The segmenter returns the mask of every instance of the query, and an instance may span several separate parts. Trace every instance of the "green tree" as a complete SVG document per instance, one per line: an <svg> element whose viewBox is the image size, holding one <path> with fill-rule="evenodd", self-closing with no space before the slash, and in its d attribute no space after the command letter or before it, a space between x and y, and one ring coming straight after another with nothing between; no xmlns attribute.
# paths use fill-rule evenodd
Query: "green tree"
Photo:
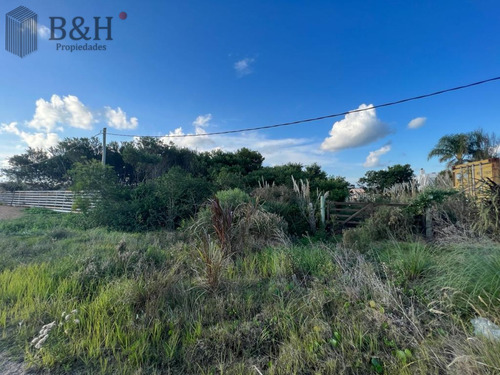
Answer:
<svg viewBox="0 0 500 375"><path fill-rule="evenodd" d="M480 160L495 157L498 152L497 149L500 144L500 140L496 137L495 133L487 134L482 129L478 129L468 134L469 136L469 143L468 152L471 157L473 161Z"/></svg>
<svg viewBox="0 0 500 375"><path fill-rule="evenodd" d="M98 161L95 160L87 163L76 163L73 169L68 172L73 182L71 188L76 194L75 208L80 209L85 216L87 224L91 226L102 226L119 230L136 230L137 228L130 196L131 188L121 184L112 166L104 166Z"/></svg>
<svg viewBox="0 0 500 375"><path fill-rule="evenodd" d="M463 133L458 134L446 135L440 138L436 146L430 151L428 155L428 159L431 159L433 157L439 157L439 162L447 162L449 167L454 165L461 164L465 161L468 155L469 149L469 138L467 134Z"/></svg>
<svg viewBox="0 0 500 375"><path fill-rule="evenodd" d="M173 167L167 173L156 179L142 183L132 191L132 204L138 229L149 229L161 227L173 229L179 225L183 219L187 219L195 214L203 203L214 193L213 187L206 179L194 177L179 167Z"/></svg>
<svg viewBox="0 0 500 375"><path fill-rule="evenodd" d="M321 193L329 192L328 199L330 201L345 201L349 194L349 189L350 185L348 181L343 177L339 176L332 176L327 178L313 181L311 184L311 188L314 194L318 191Z"/></svg>
<svg viewBox="0 0 500 375"><path fill-rule="evenodd" d="M262 168L262 163L265 159L259 152L250 150L246 148L243 148L234 152L226 152L219 150L203 153L202 155L205 160L207 170L210 176L215 179L219 172L223 169L228 173L246 175Z"/></svg>
<svg viewBox="0 0 500 375"><path fill-rule="evenodd" d="M11 181L27 185L27 188L34 189L58 189L67 187L70 183L70 179L67 173L77 162L86 162L93 160L100 159L101 150L98 139L94 138L67 138L47 150L28 148L24 154L16 155L9 159L10 168L4 169L3 172Z"/></svg>
<svg viewBox="0 0 500 375"><path fill-rule="evenodd" d="M292 188L292 175L297 180L304 180L307 176L303 169L303 165L299 163L287 163L287 164L268 167L264 167L258 170L253 171L247 175L248 186L257 187L262 180L270 184L281 185L285 185Z"/></svg>
<svg viewBox="0 0 500 375"><path fill-rule="evenodd" d="M96 193L96 192L105 193L109 190L112 190L114 186L118 184L118 179L112 167L107 165L103 166L99 161L94 160L84 163L76 163L72 169L68 173L72 181L71 190L78 192L82 191Z"/></svg>
<svg viewBox="0 0 500 375"><path fill-rule="evenodd" d="M359 179L359 184L369 189L374 190L381 191L394 185L398 183L410 182L414 176L414 172L409 164L401 165L396 163L396 165L388 167L387 170L378 170L380 171L371 170L366 172L364 177Z"/></svg>
<svg viewBox="0 0 500 375"><path fill-rule="evenodd" d="M428 159L435 157L439 157L439 162L446 162L449 168L462 163L470 161L475 161L484 159L494 157L499 143L494 133L488 135L483 130L479 129L468 133L461 133L446 135L440 138L437 144L428 154Z"/></svg>

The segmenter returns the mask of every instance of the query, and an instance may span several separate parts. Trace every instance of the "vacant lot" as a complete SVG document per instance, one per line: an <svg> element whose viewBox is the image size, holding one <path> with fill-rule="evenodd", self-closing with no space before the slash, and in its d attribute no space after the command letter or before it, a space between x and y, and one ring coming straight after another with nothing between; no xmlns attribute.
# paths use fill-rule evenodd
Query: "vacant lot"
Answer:
<svg viewBox="0 0 500 375"><path fill-rule="evenodd" d="M83 231L83 216L59 214L38 209L28 209L18 219L0 221L0 372L18 374L23 368L38 373L65 374L276 374L498 374L500 367L500 345L474 336L470 319L480 315L498 323L500 319L500 248L497 243L481 242L434 246L419 242L382 241L357 249L330 241L274 245L240 253L228 259L220 259L216 245L204 249L180 232L122 233L94 227ZM47 323L52 326L43 343L36 343L47 334L40 332Z"/></svg>
<svg viewBox="0 0 500 375"><path fill-rule="evenodd" d="M0 220L11 219L17 218L21 216L22 216L22 209L23 208L0 205Z"/></svg>

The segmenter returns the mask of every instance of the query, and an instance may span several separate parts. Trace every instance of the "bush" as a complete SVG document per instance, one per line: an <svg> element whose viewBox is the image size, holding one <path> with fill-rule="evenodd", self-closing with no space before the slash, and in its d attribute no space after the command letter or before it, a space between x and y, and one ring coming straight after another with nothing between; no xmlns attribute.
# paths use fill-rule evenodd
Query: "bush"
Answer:
<svg viewBox="0 0 500 375"><path fill-rule="evenodd" d="M408 284L421 278L428 274L431 270L434 264L434 250L429 246L420 242L410 242L408 243L391 241L381 249L377 249L377 255L380 261L384 262L394 274L397 281L404 286L408 286Z"/></svg>
<svg viewBox="0 0 500 375"><path fill-rule="evenodd" d="M457 194L457 191L452 189L442 189L431 187L424 190L414 199L412 201L409 207L410 212L421 215L425 213L425 209L441 204L447 200L448 198Z"/></svg>
<svg viewBox="0 0 500 375"><path fill-rule="evenodd" d="M432 217L434 238L436 242L445 243L454 243L467 241L471 238L480 237L481 233L474 228L479 216L478 208L474 201L465 195L459 193L450 197L443 202L433 207L431 211Z"/></svg>
<svg viewBox="0 0 500 375"><path fill-rule="evenodd" d="M288 239L286 235L287 229L287 223L281 216L268 212L258 205L253 203L248 203L239 207L235 214L235 241L239 247L252 250L261 250L266 247L275 245L288 243Z"/></svg>
<svg viewBox="0 0 500 375"><path fill-rule="evenodd" d="M240 204L232 211L227 208L222 207L217 198L208 203L207 207L200 210L192 224L185 227L185 232L191 237L195 236L203 241L207 236L218 240L218 245L223 249L226 254L231 254L240 253L246 250L259 250L270 245L287 243L288 239L286 235L287 223L278 215L265 211L263 206L253 203Z"/></svg>
<svg viewBox="0 0 500 375"><path fill-rule="evenodd" d="M447 199L432 206L432 211L433 229L436 241L443 243L454 242L466 242L472 238L488 237L494 240L500 239L500 189L497 184L492 183L488 188L483 190L481 197L473 197L460 193L449 194Z"/></svg>
<svg viewBox="0 0 500 375"><path fill-rule="evenodd" d="M250 202L251 198L247 193L238 188L234 188L234 189L218 191L216 194L216 196L220 203L222 207L229 208L227 209L234 210L238 205Z"/></svg>
<svg viewBox="0 0 500 375"><path fill-rule="evenodd" d="M448 298L447 305L452 311L457 311L462 314L467 313L473 313L500 318L500 249L497 243L477 242L448 245L443 246L436 255L436 262L432 269L432 276L427 285L434 291L435 296L444 297ZM498 319L496 323L500 323Z"/></svg>
<svg viewBox="0 0 500 375"><path fill-rule="evenodd" d="M24 184L20 182L12 181L6 181L8 182L4 182L0 183L0 191L5 191L12 192L16 191L27 190L27 186Z"/></svg>
<svg viewBox="0 0 500 375"><path fill-rule="evenodd" d="M177 167L173 167L166 174L154 180L146 182L138 186L132 193L132 204L134 208L138 228L148 229L162 227L173 229L179 226L182 220L194 216L205 199L209 197L212 192L211 185L203 179L194 177Z"/></svg>
<svg viewBox="0 0 500 375"><path fill-rule="evenodd" d="M251 194L260 202L262 202L263 207L266 211L282 217L288 225L288 234L295 236L301 236L309 231L310 227L308 220L303 214L298 195L290 188L283 185L277 186L274 185L257 188Z"/></svg>
<svg viewBox="0 0 500 375"><path fill-rule="evenodd" d="M119 184L111 168L104 168L98 162L85 165L79 164L71 173L74 180L73 190L77 192L86 191L85 195L77 194L76 206L86 214L89 224L95 226L103 226L118 230L130 231L147 230L159 228L174 229L179 226L182 220L194 216L205 199L212 194L212 185L203 179L194 177L177 167L172 168L164 175L154 180L143 182L134 188Z"/></svg>
<svg viewBox="0 0 500 375"><path fill-rule="evenodd" d="M345 245L359 250L368 249L373 242L391 239L396 240L408 240L416 235L417 229L414 223L414 216L406 210L398 207L382 206L377 209L373 215L358 227L344 231L343 236L343 241Z"/></svg>
<svg viewBox="0 0 500 375"><path fill-rule="evenodd" d="M476 229L483 233L487 234L496 239L500 239L500 185L489 179L482 182L485 184L484 194L478 202L478 207L479 217L475 226Z"/></svg>

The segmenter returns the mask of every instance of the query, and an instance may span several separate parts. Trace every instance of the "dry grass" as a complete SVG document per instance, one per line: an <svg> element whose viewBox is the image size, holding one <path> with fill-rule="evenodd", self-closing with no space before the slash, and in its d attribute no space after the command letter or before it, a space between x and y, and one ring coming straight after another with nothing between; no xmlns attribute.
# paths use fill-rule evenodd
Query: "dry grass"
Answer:
<svg viewBox="0 0 500 375"><path fill-rule="evenodd" d="M23 212L23 209L19 207L13 207L0 204L0 220L5 220L14 219L22 216Z"/></svg>
<svg viewBox="0 0 500 375"><path fill-rule="evenodd" d="M230 255L222 251L214 229L208 242L176 242L176 236L164 233L128 234L99 230L83 231L73 228L59 228L58 232L44 233L30 227L24 218L9 224L1 223L0 245L4 256L0 261L0 347L11 356L22 357L35 369L53 374L79 373L84 374L284 374L496 374L500 366L499 345L472 336L470 318L480 315L498 323L500 316L499 245L491 242L441 246L387 241L364 244L362 253L347 246L325 243L249 246ZM239 211L248 220L240 224L249 238L271 236L275 219L253 205ZM28 345L42 326L53 321L57 322L40 350ZM79 324L65 323L61 312L78 309ZM48 215L35 222L51 227L62 219ZM231 237L240 231L238 214L235 210ZM206 224L207 234L212 224L211 212L207 211Z"/></svg>

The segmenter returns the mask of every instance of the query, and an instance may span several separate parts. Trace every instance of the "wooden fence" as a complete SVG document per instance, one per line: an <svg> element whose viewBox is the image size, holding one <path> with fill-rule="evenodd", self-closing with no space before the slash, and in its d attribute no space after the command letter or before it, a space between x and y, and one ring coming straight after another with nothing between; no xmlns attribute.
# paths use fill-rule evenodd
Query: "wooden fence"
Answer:
<svg viewBox="0 0 500 375"><path fill-rule="evenodd" d="M13 206L22 207L41 207L60 212L72 212L72 210L74 199L74 193L70 191L17 191L13 192L0 192L0 203Z"/></svg>
<svg viewBox="0 0 500 375"><path fill-rule="evenodd" d="M377 207L384 206L389 206L402 207L407 206L406 204L390 203L359 202L358 202L331 202L328 206L327 218L334 216L339 224L343 227L354 226L358 225L372 215Z"/></svg>
<svg viewBox="0 0 500 375"><path fill-rule="evenodd" d="M0 192L0 203L13 206L22 207L41 207L60 212L74 212L73 207L75 196L73 192L69 191L17 191L13 192ZM326 214L328 221L333 215L342 227L355 226L357 225L372 215L376 207L383 206L406 206L405 204L387 203L359 202L332 202L327 205L327 210Z"/></svg>

